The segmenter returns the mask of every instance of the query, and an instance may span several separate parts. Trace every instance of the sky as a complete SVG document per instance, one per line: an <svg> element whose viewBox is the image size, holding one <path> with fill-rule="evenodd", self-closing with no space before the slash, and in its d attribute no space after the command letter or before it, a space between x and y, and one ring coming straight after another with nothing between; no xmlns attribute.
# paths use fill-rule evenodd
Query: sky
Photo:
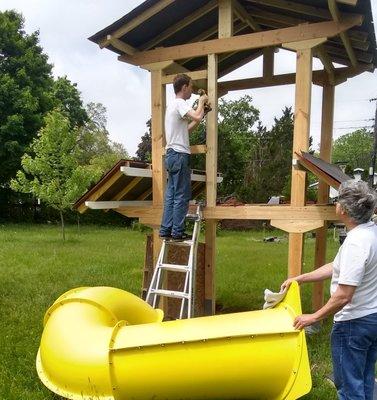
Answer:
<svg viewBox="0 0 377 400"><path fill-rule="evenodd" d="M146 122L150 116L150 79L148 71L118 61L116 53L101 48L86 39L126 14L143 1L136 0L0 0L0 11L14 9L22 13L25 19L25 31L29 33L40 30L40 42L53 67L54 76L67 76L72 82L76 83L85 103L94 102L102 103L107 108L108 128L112 140L122 143L130 155L134 155L141 137L147 129ZM335 98L334 135L335 139L359 127L372 125L376 105L368 100L377 97L377 70L374 74L365 73L337 86ZM259 109L262 123L269 127L273 124L274 117L279 117L284 106L294 106L294 85L233 92L225 96L225 99L236 99L245 94L250 94L253 98L253 105ZM320 135L322 88L313 85L312 100L311 132L315 149L317 149ZM295 72L295 54L281 49L275 56L275 74ZM262 59L260 58L223 78L236 79L261 76L262 72ZM377 3L372 1L374 21L377 21ZM322 64L314 58L313 69L322 69ZM174 94L168 89L168 101Z"/></svg>

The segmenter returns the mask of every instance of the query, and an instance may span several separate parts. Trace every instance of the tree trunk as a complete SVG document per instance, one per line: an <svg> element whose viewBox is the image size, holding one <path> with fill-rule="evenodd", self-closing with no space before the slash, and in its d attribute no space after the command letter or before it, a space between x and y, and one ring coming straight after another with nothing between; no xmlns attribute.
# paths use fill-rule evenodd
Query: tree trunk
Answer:
<svg viewBox="0 0 377 400"><path fill-rule="evenodd" d="M61 223L62 233L63 241L65 241L65 229L64 220L63 213L60 209L60 213Z"/></svg>

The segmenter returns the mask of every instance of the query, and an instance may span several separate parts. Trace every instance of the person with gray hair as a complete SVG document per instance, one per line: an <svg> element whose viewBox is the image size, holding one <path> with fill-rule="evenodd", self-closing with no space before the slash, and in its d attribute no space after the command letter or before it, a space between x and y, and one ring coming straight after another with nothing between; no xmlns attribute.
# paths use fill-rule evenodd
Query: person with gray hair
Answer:
<svg viewBox="0 0 377 400"><path fill-rule="evenodd" d="M338 217L346 226L348 234L343 244L339 249L334 261L308 273L286 280L282 285L282 289L288 287L293 280L302 283L323 281L331 277L331 296L327 303L313 314L304 314L295 318L294 327L299 330L320 321L329 316L334 314L334 322L331 335L331 343L334 378L339 400L372 400L375 380L375 367L377 359L377 226L371 219L377 205L377 195L364 181L345 181L340 185L338 200L336 204L336 213Z"/></svg>

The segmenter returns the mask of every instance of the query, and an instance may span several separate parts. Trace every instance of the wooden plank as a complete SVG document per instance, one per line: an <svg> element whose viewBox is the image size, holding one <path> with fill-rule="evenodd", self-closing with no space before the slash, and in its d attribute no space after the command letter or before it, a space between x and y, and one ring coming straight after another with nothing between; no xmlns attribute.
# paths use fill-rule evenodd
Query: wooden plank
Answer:
<svg viewBox="0 0 377 400"><path fill-rule="evenodd" d="M323 87L322 104L321 140L320 143L320 158L327 162L331 162L332 143L333 133L334 109L335 87L331 85L327 85ZM314 268L317 269L326 263L327 237L327 221L324 221L324 226L316 231L315 255ZM312 302L312 308L315 311L322 307L324 303L324 287L323 282L318 282L313 285ZM320 204L326 204L329 200L329 185L321 180L320 179L318 189L317 202Z"/></svg>
<svg viewBox="0 0 377 400"><path fill-rule="evenodd" d="M293 220L270 220L270 224L275 227L289 233L303 233L318 229L324 225L324 220L308 220L304 221L300 220L301 221Z"/></svg>
<svg viewBox="0 0 377 400"><path fill-rule="evenodd" d="M185 74L189 76L193 81L203 79L207 79L207 70L205 69L206 70L201 70L190 72L185 72ZM166 75L162 77L162 84L169 84L173 83L174 79L175 78L177 74L172 74L170 75Z"/></svg>
<svg viewBox="0 0 377 400"><path fill-rule="evenodd" d="M293 159L296 152L305 151L309 150L310 115L311 99L312 77L312 47L314 43L310 41L307 48L303 49L302 42L297 45L296 65L296 84L295 103L294 124L293 147ZM302 269L304 246L304 233L289 233L288 264L288 276L293 277L299 275ZM291 206L305 206L306 184L306 172L292 167L291 194Z"/></svg>
<svg viewBox="0 0 377 400"><path fill-rule="evenodd" d="M203 208L203 215L204 219L209 220L235 219L240 220L244 219L257 220L306 220L320 220L337 221L338 218L335 212L335 206L331 205L312 205L301 207L295 207L287 205L278 205L274 206L264 205L243 205L245 206L227 207L222 206L208 207ZM157 222L161 220L162 210L162 206L155 206L151 207L122 207L118 209L130 217L141 218L147 217L150 218L156 218Z"/></svg>
<svg viewBox="0 0 377 400"><path fill-rule="evenodd" d="M224 38L233 36L233 0L218 0L219 33L218 38Z"/></svg>
<svg viewBox="0 0 377 400"><path fill-rule="evenodd" d="M191 14L180 20L171 26L160 34L156 36L151 40L140 47L140 50L149 50L170 37L180 30L193 23L217 7L217 0L212 0L204 6L196 10Z"/></svg>
<svg viewBox="0 0 377 400"><path fill-rule="evenodd" d="M115 38L119 38L123 36L134 29L139 25L146 21L155 15L174 2L176 0L161 0L154 5L148 8L142 13L138 16L125 24L121 27L116 30L110 35ZM100 47L106 47L111 43L105 37L100 43Z"/></svg>
<svg viewBox="0 0 377 400"><path fill-rule="evenodd" d="M170 60L178 60L193 57L206 56L209 54L215 54L226 53L230 49L236 51L280 45L283 43L290 43L295 42L299 39L303 41L318 38L335 36L344 31L362 23L362 18L358 17L351 17L338 22L330 21L326 22L307 24L293 27L253 33L226 38L209 40L199 43L191 43L182 45L156 49L137 53L133 56L123 55L120 59L135 65L140 65Z"/></svg>
<svg viewBox="0 0 377 400"><path fill-rule="evenodd" d="M347 53L353 67L357 67L358 63L355 53L347 33L345 32L341 32L340 35L342 41ZM338 9L337 5L336 0L328 0L328 6L331 14L334 21L339 22L340 22L342 18Z"/></svg>

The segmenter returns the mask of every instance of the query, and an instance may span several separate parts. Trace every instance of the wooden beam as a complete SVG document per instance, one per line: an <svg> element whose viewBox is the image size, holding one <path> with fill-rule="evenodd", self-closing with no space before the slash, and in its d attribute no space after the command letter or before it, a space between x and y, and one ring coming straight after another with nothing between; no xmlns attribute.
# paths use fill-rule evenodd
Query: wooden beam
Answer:
<svg viewBox="0 0 377 400"><path fill-rule="evenodd" d="M307 49L303 45L303 41L290 46L297 49L296 62L296 85L293 142L293 157L295 157L295 152L306 151L309 149L310 116L312 77L312 47L317 43L309 40ZM293 277L299 275L302 270L304 243L304 234L300 233L289 233L288 264L288 276ZM292 166L291 193L291 206L305 206L306 184L306 172Z"/></svg>
<svg viewBox="0 0 377 400"><path fill-rule="evenodd" d="M142 13L125 24L121 27L112 32L111 36L115 38L119 38L123 36L134 29L139 25L146 21L155 15L174 2L176 0L161 0L152 6L148 8ZM100 43L100 48L106 47L111 43L105 37Z"/></svg>
<svg viewBox="0 0 377 400"><path fill-rule="evenodd" d="M203 216L205 220L222 220L226 219L249 220L294 220L298 221L317 220L337 221L338 218L335 212L335 206L331 205L309 205L301 207L297 207L289 205L280 205L270 206L265 204L261 205L250 205L246 205L231 207L225 206L205 207L203 210ZM154 206L152 207L122 207L118 209L130 217L141 218L155 218L157 222L161 220L162 212L162 206Z"/></svg>
<svg viewBox="0 0 377 400"><path fill-rule="evenodd" d="M204 6L196 10L191 14L180 20L161 33L145 44L140 47L140 50L149 50L170 37L180 30L193 23L207 14L217 7L217 0L212 0Z"/></svg>
<svg viewBox="0 0 377 400"><path fill-rule="evenodd" d="M267 78L263 77L242 79L238 80L234 80L226 81L219 82L219 90L224 90L228 91L252 89L265 87L285 85L294 84L296 80L296 74L294 73L287 74L275 75L271 77ZM321 86L326 79L326 73L323 71L313 71L313 83ZM343 73L346 69L348 72L348 68L341 68Z"/></svg>
<svg viewBox="0 0 377 400"><path fill-rule="evenodd" d="M280 45L283 43L290 43L295 42L299 39L304 40L314 39L324 37L332 37L354 26L362 24L362 18L357 17L353 17L342 20L338 23L333 21L309 24L286 28L241 35L227 38L209 40L199 43L193 43L151 50L137 53L132 56L124 55L119 58L134 65L140 65L171 60L178 60L193 57L205 56L209 54L219 54L228 52L230 48L231 50L236 51Z"/></svg>
<svg viewBox="0 0 377 400"><path fill-rule="evenodd" d="M234 11L235 13L241 21L245 22L253 31L257 32L262 30L260 26L255 20L252 15L248 13L242 5L236 0L234 0Z"/></svg>
<svg viewBox="0 0 377 400"><path fill-rule="evenodd" d="M320 153L320 158L327 162L331 162L331 158L333 131L334 109L335 87L331 85L327 85L323 87L322 104L322 117L321 130ZM326 263L327 233L327 221L324 221L324 226L316 231L315 257L314 268L316 269L322 266ZM313 287L312 300L313 310L315 311L322 307L324 303L324 287L323 282L316 282ZM321 204L326 204L329 200L329 185L321 180L320 179L318 189L317 202Z"/></svg>
<svg viewBox="0 0 377 400"><path fill-rule="evenodd" d="M357 67L358 63L355 53L350 41L348 34L345 32L340 32L340 36L347 53L353 67ZM335 22L339 22L342 20L342 16L341 16L337 6L336 0L328 0L328 6L331 13L332 17Z"/></svg>
<svg viewBox="0 0 377 400"><path fill-rule="evenodd" d="M219 33L218 38L224 38L233 36L233 4L234 4L233 0L218 0L218 15Z"/></svg>
<svg viewBox="0 0 377 400"><path fill-rule="evenodd" d="M336 70L336 83L337 85L344 82L348 79L358 75L365 72L373 72L375 68L373 64L367 64L365 65L361 65L360 64L358 68L340 68L341 71Z"/></svg>
<svg viewBox="0 0 377 400"><path fill-rule="evenodd" d="M143 178L141 177L135 177L122 191L115 195L112 199L113 201L117 201L122 200L122 198L134 188Z"/></svg>
<svg viewBox="0 0 377 400"><path fill-rule="evenodd" d="M199 71L188 72L190 71L184 73L187 75L194 81L196 80L207 79L207 70L197 70ZM170 74L172 75L167 75L162 77L162 84L169 84L173 83L176 74Z"/></svg>
<svg viewBox="0 0 377 400"><path fill-rule="evenodd" d="M325 224L323 220L308 220L304 221L290 220L270 220L270 224L275 227L289 233L303 233L307 232L312 231L321 227Z"/></svg>

